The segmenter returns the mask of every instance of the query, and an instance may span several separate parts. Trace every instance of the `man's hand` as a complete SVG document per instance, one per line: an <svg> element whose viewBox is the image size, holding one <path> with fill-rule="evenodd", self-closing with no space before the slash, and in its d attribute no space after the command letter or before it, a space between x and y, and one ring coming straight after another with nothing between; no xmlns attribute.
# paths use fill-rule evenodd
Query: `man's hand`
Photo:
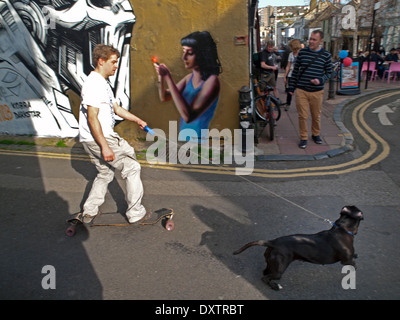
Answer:
<svg viewBox="0 0 400 320"><path fill-rule="evenodd" d="M108 162L110 161L114 161L115 159L115 155L112 149L107 145L108 146L103 147L102 149L102 153L104 160Z"/></svg>
<svg viewBox="0 0 400 320"><path fill-rule="evenodd" d="M272 66L268 65L263 61L261 61L261 67L264 69L269 70L267 69L275 71L279 69L277 65Z"/></svg>
<svg viewBox="0 0 400 320"><path fill-rule="evenodd" d="M144 130L144 129L147 125L148 124L144 121L140 119L138 119L137 123L142 130Z"/></svg>
<svg viewBox="0 0 400 320"><path fill-rule="evenodd" d="M319 79L313 79L309 81L311 82L311 83L315 85L319 85L320 83Z"/></svg>
<svg viewBox="0 0 400 320"><path fill-rule="evenodd" d="M113 151L112 150L109 146L107 141L104 136L101 125L98 119L99 109L95 107L89 106L88 107L88 121L91 132L95 140L98 144L100 146L103 157L105 161L111 161L115 160L115 156Z"/></svg>

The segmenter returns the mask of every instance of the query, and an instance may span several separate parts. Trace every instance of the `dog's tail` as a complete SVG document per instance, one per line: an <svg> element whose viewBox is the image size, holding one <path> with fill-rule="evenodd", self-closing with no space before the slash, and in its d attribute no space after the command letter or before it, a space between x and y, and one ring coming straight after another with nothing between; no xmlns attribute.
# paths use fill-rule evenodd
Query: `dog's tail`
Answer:
<svg viewBox="0 0 400 320"><path fill-rule="evenodd" d="M270 245L269 241L261 240L257 240L259 241L255 241L248 243L239 249L232 253L235 255L239 254L245 250L252 246L270 246Z"/></svg>

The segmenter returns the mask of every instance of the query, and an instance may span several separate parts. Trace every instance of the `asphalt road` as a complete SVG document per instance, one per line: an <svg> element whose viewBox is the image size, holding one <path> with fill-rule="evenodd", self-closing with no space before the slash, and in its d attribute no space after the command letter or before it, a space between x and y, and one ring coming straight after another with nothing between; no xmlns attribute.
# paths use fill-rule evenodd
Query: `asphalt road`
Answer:
<svg viewBox="0 0 400 320"><path fill-rule="evenodd" d="M0 253L0 299L103 299L210 300L363 299L400 299L400 274L398 270L400 242L398 233L400 201L400 139L399 135L400 117L398 94L373 101L367 98L347 107L343 113L344 123L354 137L354 150L335 158L309 162L257 162L254 176L241 177L225 171L207 169L200 173L196 168L168 167L164 169L142 164L142 178L145 190L144 205L153 210L169 206L175 210L175 230L171 232L165 230L161 225L140 227L106 227L80 228L74 237L65 236L66 220L71 214L79 212L95 174L92 164L78 154L82 151L73 148L70 156L42 148L28 152L0 150L0 213L2 220L0 227L1 242ZM247 242L260 239L270 239L293 233L314 233L331 227L324 219L336 220L343 205L355 204L364 212L365 218L355 239L355 247L358 254L355 289L344 290L341 283L345 275L340 264L322 266L299 262L292 263L281 279L282 291L274 292L260 280L265 264L263 254L264 248L254 247L235 257L231 253ZM118 176L110 186L102 212L125 212L124 182ZM386 104L393 112L385 112L392 125L383 125L374 109ZM54 284L55 288L43 289Z"/></svg>

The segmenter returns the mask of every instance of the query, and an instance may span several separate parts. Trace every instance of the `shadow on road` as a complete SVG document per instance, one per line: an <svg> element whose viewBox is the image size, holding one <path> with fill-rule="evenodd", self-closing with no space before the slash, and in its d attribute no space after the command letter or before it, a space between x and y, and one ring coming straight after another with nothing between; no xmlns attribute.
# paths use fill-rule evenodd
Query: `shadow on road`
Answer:
<svg viewBox="0 0 400 320"><path fill-rule="evenodd" d="M66 221L71 213L67 202L56 191L46 191L45 184L42 177L42 167L46 165L46 159L6 155L0 154L1 161L0 172L0 218L2 222L0 226L1 241L0 252L0 299L102 299L102 287L83 244L88 237L88 231L81 227L79 234L72 238L66 237L65 232L67 225ZM42 272L42 268L49 265L54 267L55 277L50 280L47 276L53 276L47 271ZM46 277L45 283L50 284L54 279L55 289L43 289L42 280Z"/></svg>

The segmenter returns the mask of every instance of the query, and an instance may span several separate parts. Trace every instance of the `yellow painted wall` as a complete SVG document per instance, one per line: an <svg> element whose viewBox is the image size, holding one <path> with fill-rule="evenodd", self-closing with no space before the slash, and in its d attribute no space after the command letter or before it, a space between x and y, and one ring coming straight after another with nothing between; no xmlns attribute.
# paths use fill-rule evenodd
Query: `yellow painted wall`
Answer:
<svg viewBox="0 0 400 320"><path fill-rule="evenodd" d="M160 62L166 64L171 71L173 77L176 83L189 72L184 67L181 57L182 51L180 43L181 38L195 31L209 31L216 43L223 71L220 75L221 87L220 99L210 127L221 130L225 128L233 129L238 128L238 90L244 85L248 85L249 80L248 59L248 46L235 44L235 36L248 36L248 15L247 1L242 0L130 0L136 17L131 44L131 107L130 111L143 119L153 128L159 128L168 133L169 120L180 120L173 101L161 103L158 96L157 75L151 61L152 56L159 57ZM143 135L135 124L125 121L116 126L116 130L128 140L137 138L138 134Z"/></svg>

